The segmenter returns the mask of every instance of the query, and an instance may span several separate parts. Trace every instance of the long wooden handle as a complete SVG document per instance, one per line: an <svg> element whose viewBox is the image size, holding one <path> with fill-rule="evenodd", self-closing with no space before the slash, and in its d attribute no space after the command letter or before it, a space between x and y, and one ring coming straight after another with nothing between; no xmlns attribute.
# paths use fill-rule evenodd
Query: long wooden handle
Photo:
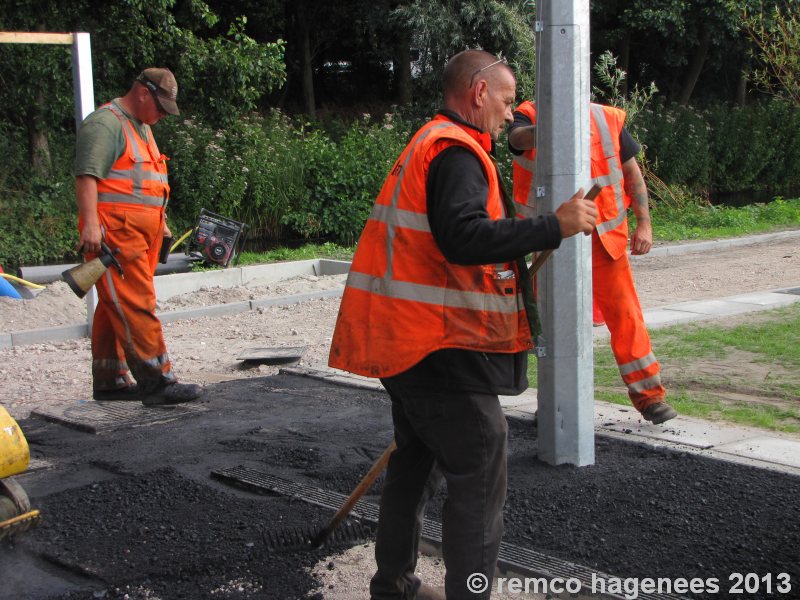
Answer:
<svg viewBox="0 0 800 600"><path fill-rule="evenodd" d="M391 454L397 448L396 443L393 439L382 454L377 460L336 513L327 526L322 529L311 541L311 546L316 547L322 545L349 513L353 507L373 484L378 477L387 465Z"/></svg>

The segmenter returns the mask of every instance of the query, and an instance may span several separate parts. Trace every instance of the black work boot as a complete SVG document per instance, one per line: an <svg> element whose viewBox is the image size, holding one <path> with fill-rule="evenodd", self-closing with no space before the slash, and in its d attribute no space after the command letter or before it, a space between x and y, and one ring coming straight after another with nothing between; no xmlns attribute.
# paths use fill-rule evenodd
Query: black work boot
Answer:
<svg viewBox="0 0 800 600"><path fill-rule="evenodd" d="M196 384L171 383L158 388L141 396L142 403L146 406L169 406L196 400L202 393L202 387Z"/></svg>
<svg viewBox="0 0 800 600"><path fill-rule="evenodd" d="M651 422L654 424L660 424L678 416L678 412L665 401L661 401L650 405L642 411L642 417L646 420Z"/></svg>

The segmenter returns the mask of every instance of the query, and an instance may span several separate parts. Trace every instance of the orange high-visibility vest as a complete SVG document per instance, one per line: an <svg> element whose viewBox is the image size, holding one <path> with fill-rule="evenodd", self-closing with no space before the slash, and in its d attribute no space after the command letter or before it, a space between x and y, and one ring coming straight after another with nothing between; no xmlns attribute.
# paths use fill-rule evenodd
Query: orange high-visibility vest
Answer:
<svg viewBox="0 0 800 600"><path fill-rule="evenodd" d="M389 377L405 371L438 349L455 348L496 353L514 353L532 348L531 336L518 286L516 267L511 264L466 266L449 263L437 245L431 232L426 208L426 183L430 161L447 146L462 145L472 151L480 160L489 185L486 207L490 219L505 218L496 168L485 148L465 129L440 114L417 132L396 162L384 183L362 233L353 259L335 328L329 359L330 366L370 377Z"/></svg>
<svg viewBox="0 0 800 600"><path fill-rule="evenodd" d="M602 191L595 200L599 213L596 228L604 247L615 260L626 251L628 239L627 211L632 201L624 189L619 140L625 120L625 112L620 109L592 103L590 108L591 175L593 183L602 186ZM535 147L514 158L513 167L513 195L521 216L535 215ZM536 121L536 110L533 102L525 101L515 109L527 116L534 125Z"/></svg>
<svg viewBox="0 0 800 600"><path fill-rule="evenodd" d="M109 110L120 120L126 141L126 149L113 165L107 177L97 182L98 203L118 203L139 204L160 207L166 206L170 193L165 156L161 154L148 127L147 141L142 139L123 112L115 105L109 103L100 108Z"/></svg>

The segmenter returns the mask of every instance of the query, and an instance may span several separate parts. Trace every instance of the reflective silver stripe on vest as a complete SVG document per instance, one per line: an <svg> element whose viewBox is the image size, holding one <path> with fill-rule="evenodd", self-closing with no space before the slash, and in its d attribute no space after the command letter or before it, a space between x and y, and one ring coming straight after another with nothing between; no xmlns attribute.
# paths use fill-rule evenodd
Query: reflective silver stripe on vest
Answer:
<svg viewBox="0 0 800 600"><path fill-rule="evenodd" d="M432 126L415 140L413 146L409 148L395 184L390 203L386 205L374 205L370 218L386 224L386 271L383 277L376 277L350 269L346 286L378 295L453 308L461 308L510 314L515 314L521 309L516 295L508 296L471 291L457 290L409 282L393 280L393 243L396 228L400 227L430 233L430 227L427 214L410 211L398 208L400 190L405 171L417 145L435 130L457 126L450 123L441 123Z"/></svg>
<svg viewBox="0 0 800 600"><path fill-rule="evenodd" d="M612 186L615 196L617 216L610 220L597 224L596 228L599 235L602 235L617 228L626 218L622 185L623 174L603 109L600 105L591 104L590 108L600 136L606 163L609 173L608 175L592 178L593 183L605 187Z"/></svg>
<svg viewBox="0 0 800 600"><path fill-rule="evenodd" d="M404 161L397 178L391 198L391 202L387 205L382 205L382 210L380 214L387 225L386 240L386 251L387 267L385 278L388 282L393 276L393 243L395 235L395 229L399 224L399 216L398 201L403 179L406 171L406 167L414 153L414 149L434 130L457 126L451 123L442 123L433 125L416 139L413 145L409 148ZM402 211L407 214L418 214L427 221L427 214L413 213L410 211Z"/></svg>
<svg viewBox="0 0 800 600"><path fill-rule="evenodd" d="M621 375L623 376L646 368L656 363L656 358L652 352L641 358L618 366Z"/></svg>
<svg viewBox="0 0 800 600"><path fill-rule="evenodd" d="M131 170L112 169L106 179L117 180L132 180L132 195L104 192L98 193L98 202L122 202L149 205L161 207L165 204L165 198L154 197L143 194L144 180L155 180L167 186L168 180L167 174L153 171L145 171L144 166L145 162L152 162L152 157L147 157L147 161L140 151L137 143L131 143L131 140L141 139L128 119L117 106L111 104L107 107L118 117L126 135L126 146L131 147L135 161ZM147 140L141 140L148 146Z"/></svg>
<svg viewBox="0 0 800 600"><path fill-rule="evenodd" d="M517 214L525 218L531 218L537 216L537 212L536 207L531 205L515 203L515 207L517 210Z"/></svg>
<svg viewBox="0 0 800 600"><path fill-rule="evenodd" d="M532 173L534 172L535 168L535 160L528 159L523 155L513 155L513 162L518 164L522 168Z"/></svg>
<svg viewBox="0 0 800 600"><path fill-rule="evenodd" d="M470 291L456 290L408 282L397 281L373 276L351 270L347 280L347 286L377 295L439 306L468 309L478 311L488 311L506 314L513 314L519 312L520 308L515 294L507 296Z"/></svg>
<svg viewBox="0 0 800 600"><path fill-rule="evenodd" d="M532 160L522 155L515 155L513 161L520 168L527 172L531 175L530 183L527 190L526 199L527 206L533 207L536 205L535 182L535 160Z"/></svg>
<svg viewBox="0 0 800 600"><path fill-rule="evenodd" d="M381 205L375 204L370 215L371 219L384 223L391 227L397 226L417 231L430 232L430 225L426 214L417 213L403 209L396 208L386 205Z"/></svg>
<svg viewBox="0 0 800 600"><path fill-rule="evenodd" d="M637 381L626 385L630 393L641 393L651 389L661 387L661 383L660 374L653 375L654 376Z"/></svg>

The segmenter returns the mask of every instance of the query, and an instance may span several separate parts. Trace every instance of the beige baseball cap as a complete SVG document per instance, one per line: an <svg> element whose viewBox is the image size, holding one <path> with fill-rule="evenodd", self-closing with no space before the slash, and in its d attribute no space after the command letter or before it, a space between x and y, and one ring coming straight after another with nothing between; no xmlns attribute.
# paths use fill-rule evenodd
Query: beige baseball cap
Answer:
<svg viewBox="0 0 800 600"><path fill-rule="evenodd" d="M177 83L173 74L169 69L163 68L147 68L137 76L136 81L148 88L163 111L172 115L179 115L180 113L176 102L178 89Z"/></svg>

